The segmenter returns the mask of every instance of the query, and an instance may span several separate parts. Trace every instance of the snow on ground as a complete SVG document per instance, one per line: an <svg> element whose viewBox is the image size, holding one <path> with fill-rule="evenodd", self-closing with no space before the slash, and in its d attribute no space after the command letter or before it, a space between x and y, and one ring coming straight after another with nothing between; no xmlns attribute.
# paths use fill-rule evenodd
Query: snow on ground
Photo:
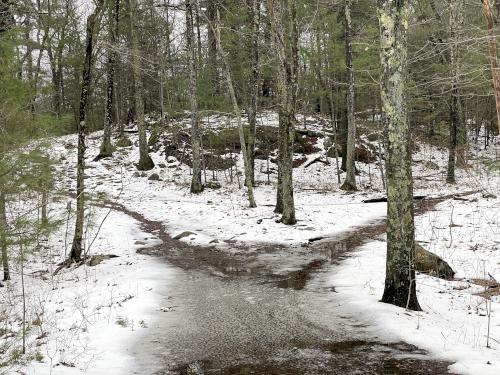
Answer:
<svg viewBox="0 0 500 375"><path fill-rule="evenodd" d="M370 318L381 330L423 347L444 358L460 361L451 369L456 372L475 374L499 373L500 314L498 296L492 300L490 343L493 349L485 349L486 316L484 298L472 295L482 289L466 280L485 277L485 271L500 281L499 222L499 199L484 199L482 194L499 192L498 172L487 172L481 157L495 155L493 151L472 150L473 160L469 169L457 171L458 185L444 186L446 152L422 143L414 156L415 193L432 196L450 194L471 190L481 190L469 202L450 200L441 204L438 209L417 218L417 239L430 250L444 257L455 269L461 281L447 282L423 275L418 276L418 293L424 312L417 314L378 303L383 288L385 252L383 239L367 244L332 275L332 283L357 312L367 311ZM268 161L256 160L256 209L248 209L242 174L234 171L232 182L228 172L217 172L218 189L207 189L200 195L189 194L190 168L171 157L165 158L163 147L151 154L156 166L151 172L138 172L133 164L138 161L137 134L127 134L135 146L117 149L113 158L96 162L92 160L98 153L101 132L90 134L88 141L86 186L91 197L105 196L152 220L161 220L172 235L190 231L183 241L203 245L212 244L230 250L229 244L262 242L294 245L318 236L331 236L384 217L386 209L385 203L363 204L362 199L384 196L379 164L357 163L359 193L347 194L339 190L334 159L326 158L323 139L319 138L316 145L320 150L307 155L297 155L308 160L294 170L295 188L294 194L298 221L296 226L283 226L274 212L276 174L267 175ZM39 347L46 363L32 365L30 374L47 374L47 361L74 363L78 369L89 368L91 374L118 373L132 364L130 348L140 332L153 321L159 307L158 285L167 283L173 272L166 266L135 253L135 242L145 236L131 218L113 212L103 225L92 252L121 255L96 266L58 274L54 290L46 287L52 283L29 279L32 298L45 295L47 320L55 324L46 340L47 344ZM75 191L76 135L54 139L51 155L56 160L59 179L57 188L70 193ZM215 129L230 125L223 116L204 118L204 126ZM260 116L263 125L277 126L277 116L270 112ZM313 118L306 118L309 129L318 132L327 131ZM74 374L75 368L56 366L53 374ZM237 170L242 171L242 159L236 155L230 155L237 159ZM207 171L204 182L213 181L212 171ZM63 208L54 204L53 213L63 214ZM178 125L187 129L190 121L182 120ZM159 182L148 179L154 173L159 174ZM317 158L328 163L307 164ZM19 286L11 285L12 294ZM73 349L61 353L64 347ZM69 328L77 320L78 326ZM272 171L276 166L269 162Z"/></svg>
<svg viewBox="0 0 500 375"><path fill-rule="evenodd" d="M157 244L158 240L143 232L134 220L122 213L95 208L92 214L94 225L89 229L87 245L93 241L89 256L99 254L113 254L119 257L106 260L95 266L84 265L76 269L64 269L54 276L52 274L63 257L65 237L65 224L45 247L29 255L25 267L25 280L28 330L27 339L27 357L34 360L26 366L5 367L0 373L20 373L32 375L62 375L86 372L97 375L132 373L136 362L133 353L134 343L144 331L154 324L157 314L161 314L160 295L174 273L168 266L149 257L137 254L137 248ZM3 311L2 326L11 328L18 335L3 335L1 344L8 349L21 345L20 325L22 321L22 308L19 277L15 277L15 281L2 291L0 305ZM55 203L52 207L51 217L64 216L65 212L63 205ZM68 238L70 242L73 233L70 225ZM20 353L6 351L13 356Z"/></svg>
<svg viewBox="0 0 500 375"><path fill-rule="evenodd" d="M364 246L332 273L330 282L346 300L352 310L359 314L369 316L371 321L380 328L381 337L389 335L428 350L439 358L457 362L449 368L454 373L484 375L495 375L500 373L500 300L499 291L490 301L476 294L486 291L484 286L479 285L483 279L500 281L500 199L483 199L480 193L469 197L469 201L448 200L437 206L437 209L416 218L416 238L423 246L447 260L456 272L456 281L447 281L421 274L417 276L417 293L423 312L411 312L378 302L384 289L386 244L385 236ZM500 191L500 178L496 178L497 190Z"/></svg>
<svg viewBox="0 0 500 375"><path fill-rule="evenodd" d="M169 157L167 162L163 148L150 154L156 165L153 171L138 173L133 165L138 159L138 148L119 149L112 160L91 161L97 154L100 141L100 133L95 133L88 139L87 166L87 187L93 194L104 193L111 199L122 203L131 209L138 209L150 219L163 221L169 232L174 235L187 231L193 233L182 240L202 245L217 242L253 242L258 241L288 244L299 243L319 235L332 235L385 216L385 204L362 204L363 199L384 195L378 163L370 164L358 163L358 185L360 192L356 194L348 194L341 191L337 180L335 160L328 158L329 165L320 162L307 166L307 162L294 170L295 189L294 194L298 222L297 226L289 227L276 222L280 217L274 213L276 166L270 162L272 173L268 185L267 160L256 160L256 180L258 185L255 192L258 208L249 210L241 173L243 169L241 157L237 162L237 170L231 183L228 172L218 172L217 181L221 185L221 189L207 189L198 196L189 194L190 168ZM415 156L416 194L440 195L443 185L443 169L446 164L446 156L430 146L423 146ZM66 178L61 183L62 188L74 191L74 175L76 135L56 139L53 152L56 159L62 158L60 170ZM467 183L449 188L449 193L477 188L477 182L467 176ZM320 151L304 156L309 161L319 158L326 160L321 137L316 144ZM277 116L271 113L261 115L263 124L277 126ZM425 165L431 159L441 171L432 170L432 177L427 177L429 170ZM204 121L213 125L218 120L220 126L225 126L226 121L217 117ZM310 130L319 131L320 127L312 118L308 118ZM202 175L203 182L212 182L213 176L210 170ZM160 181L151 181L147 178L154 173L158 174ZM137 136L132 134L128 137L137 145ZM459 178L466 178L465 173L459 172Z"/></svg>

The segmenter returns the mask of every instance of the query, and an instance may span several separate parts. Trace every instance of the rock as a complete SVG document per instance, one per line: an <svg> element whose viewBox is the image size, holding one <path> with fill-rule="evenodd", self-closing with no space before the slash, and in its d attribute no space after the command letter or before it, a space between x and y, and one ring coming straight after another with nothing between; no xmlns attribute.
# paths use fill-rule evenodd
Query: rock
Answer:
<svg viewBox="0 0 500 375"><path fill-rule="evenodd" d="M167 163L176 163L178 161L176 157L172 156L168 156L167 159Z"/></svg>
<svg viewBox="0 0 500 375"><path fill-rule="evenodd" d="M159 181L161 180L158 174L156 173L151 174L148 178L148 180L153 181Z"/></svg>
<svg viewBox="0 0 500 375"><path fill-rule="evenodd" d="M204 375L205 373L203 370L203 369L199 363L197 362L195 362L188 365L186 370L187 374L192 375Z"/></svg>
<svg viewBox="0 0 500 375"><path fill-rule="evenodd" d="M207 181L205 185L206 188L216 190L221 188L221 184L219 182L213 181Z"/></svg>
<svg viewBox="0 0 500 375"><path fill-rule="evenodd" d="M141 175L142 174L138 171L135 171L133 174L134 177L140 177Z"/></svg>
<svg viewBox="0 0 500 375"><path fill-rule="evenodd" d="M116 258L119 256L111 254L107 255L99 254L101 255L93 255L87 263L90 266L96 266L101 263L105 260L112 259L112 258Z"/></svg>
<svg viewBox="0 0 500 375"><path fill-rule="evenodd" d="M115 144L118 147L128 147L132 146L132 142L126 137L122 137L118 139Z"/></svg>
<svg viewBox="0 0 500 375"><path fill-rule="evenodd" d="M415 241L416 259L415 266L416 270L426 274L440 278L445 280L452 279L455 273L448 263L438 256L426 250L419 244Z"/></svg>
<svg viewBox="0 0 500 375"><path fill-rule="evenodd" d="M481 194L483 195L481 196L486 199L495 199L498 197L495 194L486 192L486 193Z"/></svg>
<svg viewBox="0 0 500 375"><path fill-rule="evenodd" d="M158 166L160 168L166 168L166 164L162 163L159 163Z"/></svg>
<svg viewBox="0 0 500 375"><path fill-rule="evenodd" d="M426 161L424 164L425 167L429 169L435 170L439 170L439 165L436 163L432 161Z"/></svg>
<svg viewBox="0 0 500 375"><path fill-rule="evenodd" d="M185 231L179 234L174 237L173 238L173 239L178 240L182 239L183 238L187 237L191 235L195 235L195 233L189 231Z"/></svg>

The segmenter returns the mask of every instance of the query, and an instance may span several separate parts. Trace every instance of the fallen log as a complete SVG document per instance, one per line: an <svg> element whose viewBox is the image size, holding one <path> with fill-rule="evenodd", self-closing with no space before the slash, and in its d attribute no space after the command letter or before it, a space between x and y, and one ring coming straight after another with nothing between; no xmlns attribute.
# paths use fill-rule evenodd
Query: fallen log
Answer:
<svg viewBox="0 0 500 375"><path fill-rule="evenodd" d="M361 201L364 203L374 203L387 202L387 197L382 197L378 198L374 198L368 199ZM418 195L413 197L414 200L421 200L426 198L428 196L422 195Z"/></svg>

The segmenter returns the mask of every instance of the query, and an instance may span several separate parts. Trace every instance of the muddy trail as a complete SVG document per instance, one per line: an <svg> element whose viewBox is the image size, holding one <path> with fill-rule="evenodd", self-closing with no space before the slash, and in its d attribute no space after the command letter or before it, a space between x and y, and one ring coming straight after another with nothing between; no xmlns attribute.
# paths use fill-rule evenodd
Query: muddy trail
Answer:
<svg viewBox="0 0 500 375"><path fill-rule="evenodd" d="M243 245L226 243L223 250L213 247L197 247L171 238L161 222L150 220L118 203L108 203L107 207L125 213L138 221L143 230L160 238L163 244L138 250L142 253L162 257L176 274L164 293L165 312L156 324L140 342L134 352L143 374L423 374L446 374L449 363L431 359L425 351L408 344L383 340L369 321L344 307L342 299L328 282L328 275L340 261L365 242L375 239L386 231L383 221L360 227L334 238L313 238L307 243L289 247L266 244ZM416 202L416 215L432 210L439 203L452 197L433 198Z"/></svg>

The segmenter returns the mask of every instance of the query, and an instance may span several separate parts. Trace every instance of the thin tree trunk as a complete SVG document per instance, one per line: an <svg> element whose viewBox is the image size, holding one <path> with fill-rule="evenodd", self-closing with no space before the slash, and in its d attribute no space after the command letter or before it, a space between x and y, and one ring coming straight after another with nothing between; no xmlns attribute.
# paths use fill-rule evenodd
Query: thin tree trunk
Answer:
<svg viewBox="0 0 500 375"><path fill-rule="evenodd" d="M355 99L354 84L353 58L352 53L352 40L351 0L345 0L344 12L345 18L345 34L346 56L346 63L348 79L348 85L346 101L347 107L347 148L345 157L346 159L346 178L343 185L340 188L347 191L356 191L355 156L356 125L355 121L354 100Z"/></svg>
<svg viewBox="0 0 500 375"><path fill-rule="evenodd" d="M407 113L407 37L409 18L409 7L408 0L401 0L396 2L391 0L378 0L378 10L380 29L381 55L381 98L384 120L387 130L387 194L388 200L387 223L387 253L385 286L382 301L388 303L414 310L421 310L416 295L415 274L414 213L412 172L411 167L411 150L410 131Z"/></svg>
<svg viewBox="0 0 500 375"><path fill-rule="evenodd" d="M256 129L256 123L258 106L260 74L259 69L260 58L259 47L259 35L260 13L260 0L252 0L251 23L252 34L251 41L252 58L251 65L252 72L251 79L251 83L250 87L251 91L250 104L247 111L249 124L248 149L248 161L250 168L249 172L250 180L252 185L255 186L255 151Z"/></svg>
<svg viewBox="0 0 500 375"><path fill-rule="evenodd" d="M329 97L330 105L331 119L333 134L334 151L335 155L337 181L339 185L341 182L340 174L339 159L338 153L337 126L337 121L335 113L334 103L333 96L333 88L330 92Z"/></svg>
<svg viewBox="0 0 500 375"><path fill-rule="evenodd" d="M0 192L0 244L2 257L3 273L3 280L6 281L11 279L10 277L9 262L8 258L7 237L7 227L6 204L6 200L4 192Z"/></svg>
<svg viewBox="0 0 500 375"><path fill-rule="evenodd" d="M237 119L240 143L244 165L245 177L245 184L247 188L249 203L249 207L253 208L257 206L255 201L253 189L251 165L250 162L245 139L244 129L242 124L241 113L237 100L233 84L229 65L220 41L220 32L216 29L215 31L217 47L221 61L223 62L229 92L232 102L234 115L235 115Z"/></svg>
<svg viewBox="0 0 500 375"><path fill-rule="evenodd" d="M483 7L483 13L485 17L487 22L488 34L488 43L490 60L491 72L496 101L497 123L498 129L500 134L500 71L498 66L496 44L496 39L495 34L493 17L491 7L489 0L481 0Z"/></svg>
<svg viewBox="0 0 500 375"><path fill-rule="evenodd" d="M103 137L98 158L103 158L111 156L113 152L113 146L111 142L112 122L112 116L114 96L114 85L115 67L117 56L116 50L117 48L117 40L119 29L119 18L120 2L119 0L115 0L113 10L109 12L109 45L107 53L108 54L107 69L107 79L106 102L104 118Z"/></svg>
<svg viewBox="0 0 500 375"><path fill-rule="evenodd" d="M76 190L77 198L77 208L76 215L75 232L69 257L70 261L80 262L83 249L83 238L85 193L84 184L85 159L86 121L86 111L91 80L91 71L93 62L94 33L98 27L98 21L103 6L104 0L99 0L93 13L87 18L86 33L86 48L82 79L82 85L79 112L78 131L77 179L77 186Z"/></svg>
<svg viewBox="0 0 500 375"><path fill-rule="evenodd" d="M154 163L149 154L149 149L146 130L146 125L144 119L144 111L143 86L141 68L142 63L140 58L142 58L139 46L139 41L138 36L140 32L136 17L138 11L137 0L129 0L129 4L130 34L132 50L132 58L134 85L135 113L139 136L139 161L136 168L144 171L154 169Z"/></svg>
<svg viewBox="0 0 500 375"><path fill-rule="evenodd" d="M274 0L267 0L268 8L270 15L275 49L278 57L278 89L280 102L279 107L279 143L277 203L275 212L282 212L282 223L290 225L296 223L293 193L293 146L295 134L294 128L297 92L298 86L298 39L297 18L295 2L287 0L283 2ZM286 30L285 32L282 19L286 19Z"/></svg>
<svg viewBox="0 0 500 375"><path fill-rule="evenodd" d="M208 30L208 66L209 72L208 72L211 85L212 91L215 96L219 96L221 93L221 88L217 66L217 59L216 38L213 31L210 27ZM219 0L207 0L207 16L210 22L214 25L213 29L215 30L218 29L220 21L218 18L219 11Z"/></svg>
<svg viewBox="0 0 500 375"><path fill-rule="evenodd" d="M189 95L191 104L192 150L192 161L193 171L190 191L195 194L203 192L203 187L201 177L201 146L199 130L199 118L197 92L197 75L196 52L196 47L194 41L193 18L193 7L192 0L186 0L186 24L187 30L186 34L188 55L190 71L190 82Z"/></svg>
<svg viewBox="0 0 500 375"><path fill-rule="evenodd" d="M450 66L451 64L451 84L450 107L450 125L449 148L449 154L447 170L447 183L455 183L456 179L455 171L457 162L464 164L465 160L464 156L465 152L464 131L465 133L460 102L460 95L458 87L459 79L459 58L458 33L458 29L460 21L461 1L448 0L449 22Z"/></svg>

